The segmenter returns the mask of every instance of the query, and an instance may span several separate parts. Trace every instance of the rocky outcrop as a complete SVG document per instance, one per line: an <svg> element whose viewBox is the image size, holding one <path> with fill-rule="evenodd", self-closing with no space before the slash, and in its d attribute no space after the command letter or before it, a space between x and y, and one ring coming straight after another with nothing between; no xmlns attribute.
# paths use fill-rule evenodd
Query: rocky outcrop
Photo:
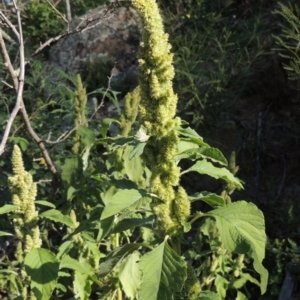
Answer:
<svg viewBox="0 0 300 300"><path fill-rule="evenodd" d="M92 28L68 36L58 41L50 50L50 56L49 61L51 68L58 67L67 72L86 72L91 66L103 63L111 62L110 66L115 64L114 75L122 80L126 77L128 72L131 73L136 70L137 63L136 58L140 35L140 20L138 14L133 8L119 7L112 12L110 12L111 16L107 17L107 6L101 6L91 11L85 15L74 19L70 25L70 29L90 27Z"/></svg>

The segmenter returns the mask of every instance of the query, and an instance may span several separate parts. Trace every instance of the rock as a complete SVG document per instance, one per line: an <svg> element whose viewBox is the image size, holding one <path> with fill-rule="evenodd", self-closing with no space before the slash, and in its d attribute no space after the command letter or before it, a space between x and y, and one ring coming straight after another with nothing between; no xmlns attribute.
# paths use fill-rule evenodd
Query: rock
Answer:
<svg viewBox="0 0 300 300"><path fill-rule="evenodd" d="M71 30L77 27L84 28L86 25L92 27L88 30L82 30L82 32L70 35L58 41L50 50L49 60L50 68L58 67L66 72L79 72L82 74L88 73L93 66L96 67L101 63L106 64L110 61L110 71L115 64L114 73L114 81L119 80L121 84L128 76L137 76L136 72L137 66L137 53L140 36L140 19L137 12L133 8L119 7L112 12L112 16L108 18L107 9L105 5L90 11L85 15L74 19L69 26ZM98 20L90 22L91 19L98 19ZM101 20L99 25L95 24ZM99 68L98 72L102 72Z"/></svg>

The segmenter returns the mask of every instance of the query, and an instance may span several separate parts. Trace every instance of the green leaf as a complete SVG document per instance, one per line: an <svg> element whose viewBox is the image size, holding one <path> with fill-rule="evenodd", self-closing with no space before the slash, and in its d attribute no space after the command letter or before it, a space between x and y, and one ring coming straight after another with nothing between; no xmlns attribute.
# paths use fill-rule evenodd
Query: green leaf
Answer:
<svg viewBox="0 0 300 300"><path fill-rule="evenodd" d="M101 220L117 214L119 213L123 210L136 202L146 195L146 193L145 192L133 189L123 189L114 194L104 208L104 209L101 216Z"/></svg>
<svg viewBox="0 0 300 300"><path fill-rule="evenodd" d="M88 241L85 241L85 243L92 253L92 254L94 261L98 263L101 258L105 256L105 255L101 253L96 243Z"/></svg>
<svg viewBox="0 0 300 300"><path fill-rule="evenodd" d="M78 189L76 189L72 186L70 186L67 191L67 200L72 200L75 196L78 191L81 191Z"/></svg>
<svg viewBox="0 0 300 300"><path fill-rule="evenodd" d="M40 205L49 207L54 208L55 208L55 205L53 203L43 200L37 200L36 199L35 204L39 204Z"/></svg>
<svg viewBox="0 0 300 300"><path fill-rule="evenodd" d="M119 268L119 279L122 285L122 288L125 293L126 297L130 299L136 299L138 294L138 290L140 286L141 282L141 272L140 272L138 263L140 259L140 255L139 252L135 251L124 260L121 264Z"/></svg>
<svg viewBox="0 0 300 300"><path fill-rule="evenodd" d="M114 222L114 216L112 216L110 217L100 221L98 221L99 226L99 230L98 232L96 241L99 242L108 234L113 226Z"/></svg>
<svg viewBox="0 0 300 300"><path fill-rule="evenodd" d="M65 215L63 215L60 211L53 209L46 211L40 214L39 216L44 218L52 220L52 221L61 223L66 225L71 228L75 228L75 226L73 222L69 216Z"/></svg>
<svg viewBox="0 0 300 300"><path fill-rule="evenodd" d="M195 160L200 158L205 159L209 159L214 162L218 163L224 166L228 166L228 163L226 159L221 152L221 151L216 148L206 147L202 147L194 146L195 144L188 142L184 141L180 141L179 146L179 154L175 157L176 161L180 161L182 159L186 159Z"/></svg>
<svg viewBox="0 0 300 300"><path fill-rule="evenodd" d="M146 145L146 143L139 143L135 145L130 153L129 158L131 160L142 155L143 152Z"/></svg>
<svg viewBox="0 0 300 300"><path fill-rule="evenodd" d="M182 172L181 174L184 174L188 172L195 171L201 174L204 174L212 177L218 179L222 179L226 181L226 182L233 183L238 187L236 188L243 188L243 187L239 179L235 177L234 176L228 169L224 168L215 167L213 164L204 159L204 160L197 161L192 167Z"/></svg>
<svg viewBox="0 0 300 300"><path fill-rule="evenodd" d="M128 230L129 229L137 227L145 227L151 229L153 228L153 225L155 220L153 215L143 218L132 218L124 219L116 224L116 225L111 232L112 233L116 233Z"/></svg>
<svg viewBox="0 0 300 300"><path fill-rule="evenodd" d="M73 247L73 241L67 241L62 244L61 244L59 248L59 252L57 254L57 258L60 259L70 251Z"/></svg>
<svg viewBox="0 0 300 300"><path fill-rule="evenodd" d="M257 286L261 286L260 285L259 281L250 275L251 274L245 273L241 273L240 276L241 277L237 279L233 282L232 287L237 290L241 288L245 285L247 281L249 281L257 285Z"/></svg>
<svg viewBox="0 0 300 300"><path fill-rule="evenodd" d="M134 138L138 141L142 143L147 142L149 140L150 136L148 135L147 134L146 128L143 126L142 125L135 135Z"/></svg>
<svg viewBox="0 0 300 300"><path fill-rule="evenodd" d="M80 126L77 131L79 134L83 143L88 147L91 147L95 141L96 140L96 136L94 130L88 127L84 126Z"/></svg>
<svg viewBox="0 0 300 300"><path fill-rule="evenodd" d="M196 144L189 141L179 141L178 146L178 153L176 157L175 156L176 161L178 161L185 158L196 159L198 156L193 157L193 154L195 150L196 152L199 150L199 146Z"/></svg>
<svg viewBox="0 0 300 300"><path fill-rule="evenodd" d="M73 178L75 174L77 174L80 165L79 161L79 157L75 157L71 158L67 158L64 162L64 164L62 167L62 175L61 173L62 180L66 182L70 185Z"/></svg>
<svg viewBox="0 0 300 300"><path fill-rule="evenodd" d="M207 215L215 217L217 226L223 242L226 249L230 251L242 254L247 252L251 249L250 253L254 261L254 269L260 274L261 278L260 288L262 294L266 291L268 275L267 270L263 267L262 262L265 256L266 239L264 218L262 213L254 204L243 201L238 201L212 211L206 214Z"/></svg>
<svg viewBox="0 0 300 300"><path fill-rule="evenodd" d="M46 249L39 248L31 250L26 256L24 261L26 273L31 277L31 289L38 300L46 300L50 299L52 293L55 288L57 279L58 278L59 262L53 253Z"/></svg>
<svg viewBox="0 0 300 300"><path fill-rule="evenodd" d="M21 137L11 137L8 139L14 143L14 144L18 144L23 152L26 151L27 148L29 144L29 142L25 139Z"/></svg>
<svg viewBox="0 0 300 300"><path fill-rule="evenodd" d="M225 204L225 200L220 196L213 193L207 192L208 191L204 191L200 193L196 193L193 195L188 197L191 202L193 202L199 200L203 201L212 206L213 207L220 206L224 206Z"/></svg>
<svg viewBox="0 0 300 300"><path fill-rule="evenodd" d="M4 214L14 211L18 209L18 206L13 205L9 204L7 204L3 206L0 209L0 214Z"/></svg>
<svg viewBox="0 0 300 300"><path fill-rule="evenodd" d="M90 298L91 290L91 286L92 282L89 278L89 275L86 274L79 271L75 271L74 282L74 287L75 297L76 299L85 300L89 300Z"/></svg>
<svg viewBox="0 0 300 300"><path fill-rule="evenodd" d="M179 140L184 141L189 141L197 145L202 146L209 147L209 145L204 142L202 137L197 134L197 132L189 127L185 128L181 128L181 127L177 129L179 133L180 136L184 136L179 138L181 139Z"/></svg>
<svg viewBox="0 0 300 300"><path fill-rule="evenodd" d="M107 137L107 133L110 127L113 122L117 122L118 123L115 119L109 118L104 118L100 120L100 132L102 137L105 138Z"/></svg>
<svg viewBox="0 0 300 300"><path fill-rule="evenodd" d="M178 130L176 131L178 131L180 135L187 137L197 138L201 140L202 140L204 139L200 136L199 136L197 132L189 127L185 128L180 127L176 129Z"/></svg>
<svg viewBox="0 0 300 300"><path fill-rule="evenodd" d="M229 283L227 279L222 276L218 274L217 274L215 279L215 283L216 289L220 298L221 299L225 299L227 290L228 289L228 285Z"/></svg>
<svg viewBox="0 0 300 300"><path fill-rule="evenodd" d="M186 263L165 241L153 250L142 257L140 263L140 269L143 274L142 282L140 290L140 300L173 300L176 292L180 292L187 277Z"/></svg>
<svg viewBox="0 0 300 300"><path fill-rule="evenodd" d="M237 295L236 300L248 300L248 299L242 292L238 291L237 290Z"/></svg>
<svg viewBox="0 0 300 300"><path fill-rule="evenodd" d="M87 147L86 147L82 156L83 170L84 171L86 171L88 166L89 158L91 147L91 146Z"/></svg>
<svg viewBox="0 0 300 300"><path fill-rule="evenodd" d="M198 299L199 300L218 300L220 299L218 294L210 291L202 291L199 296Z"/></svg>
<svg viewBox="0 0 300 300"><path fill-rule="evenodd" d="M100 270L99 275L98 273L99 278L104 277L110 273L113 269L123 258L132 253L143 245L144 244L136 243L134 244L127 244L121 247L119 247L115 249L111 252L109 254L105 259L105 260L100 262Z"/></svg>
<svg viewBox="0 0 300 300"><path fill-rule="evenodd" d="M13 234L1 231L0 232L0 236L13 236Z"/></svg>
<svg viewBox="0 0 300 300"><path fill-rule="evenodd" d="M60 264L59 269L68 268L66 269L71 269L78 272L92 276L94 275L94 272L93 267L86 262L80 262L74 259L67 255L65 255L62 259Z"/></svg>
<svg viewBox="0 0 300 300"><path fill-rule="evenodd" d="M139 157L130 158L130 154L133 148L132 146L127 146L124 150L123 155L124 163L123 163L126 175L127 175L129 179L137 183L138 183L142 176L144 171L144 169L141 158Z"/></svg>

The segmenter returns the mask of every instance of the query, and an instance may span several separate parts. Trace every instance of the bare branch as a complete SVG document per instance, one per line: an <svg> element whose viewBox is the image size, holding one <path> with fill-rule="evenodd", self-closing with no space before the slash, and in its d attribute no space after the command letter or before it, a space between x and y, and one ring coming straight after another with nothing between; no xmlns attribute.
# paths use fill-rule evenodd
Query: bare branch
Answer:
<svg viewBox="0 0 300 300"><path fill-rule="evenodd" d="M17 98L14 108L7 122L2 139L0 145L0 156L4 153L6 144L8 139L11 128L15 118L22 105L22 98L18 97ZM13 81L15 91L18 92L18 90L19 84L16 76L15 71L12 65L2 36L2 32L0 30L0 51L4 59L6 68L7 68Z"/></svg>
<svg viewBox="0 0 300 300"><path fill-rule="evenodd" d="M4 58L5 64L8 71L13 81L14 88L17 94L16 103L14 108L8 120L0 146L0 156L4 153L6 145L13 122L20 109L20 111L27 130L30 135L34 140L37 144L40 149L49 169L54 176L57 172L53 164L48 152L45 147L42 141L32 128L25 106L23 100L23 92L24 84L25 66L24 45L23 38L22 27L20 11L17 5L15 0L12 1L16 10L18 25L19 32L18 32L19 47L20 63L19 72L15 71L12 64L5 44L3 38L1 31L0 32L0 50ZM5 20L8 25L10 23L5 16Z"/></svg>
<svg viewBox="0 0 300 300"><path fill-rule="evenodd" d="M63 14L59 12L53 4L48 0L46 0L47 2L56 13L65 21L68 26L69 29L69 22Z"/></svg>
<svg viewBox="0 0 300 300"><path fill-rule="evenodd" d="M15 27L8 19L3 13L4 12L0 11L0 18L12 29L16 36L17 36L18 40L20 39L20 35L18 31L17 31Z"/></svg>
<svg viewBox="0 0 300 300"><path fill-rule="evenodd" d="M82 19L80 23L76 26L76 28L70 31L69 32L69 27L66 32L59 35L55 37L51 38L42 44L41 44L39 48L34 51L29 58L25 63L26 64L32 61L33 57L34 57L45 48L49 46L53 43L56 42L62 38L71 35L84 32L91 29L105 21L109 20L113 15L113 13L115 10L115 5L113 1L107 8L106 8L100 16L98 16L98 14L91 17Z"/></svg>

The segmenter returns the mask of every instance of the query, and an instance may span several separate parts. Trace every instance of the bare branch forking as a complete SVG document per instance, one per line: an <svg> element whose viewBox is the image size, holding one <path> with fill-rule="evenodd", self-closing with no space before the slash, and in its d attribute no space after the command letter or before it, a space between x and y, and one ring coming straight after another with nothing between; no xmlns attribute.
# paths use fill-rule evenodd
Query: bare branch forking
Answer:
<svg viewBox="0 0 300 300"><path fill-rule="evenodd" d="M34 131L31 125L23 100L24 77L25 75L25 64L24 45L22 27L21 16L19 8L15 0L13 0L13 4L17 14L18 30L19 30L16 34L18 38L19 46L19 50L20 62L19 71L17 72L14 68L12 64L5 44L1 32L0 33L0 51L4 58L5 64L8 71L13 82L13 84L16 94L16 101L15 106L8 120L0 145L0 156L4 153L6 144L8 139L11 128L17 114L20 111L27 130L30 135L34 140L37 144L40 149L50 171L55 176L57 172L55 167L44 144L37 134ZM7 18L3 15L4 20L11 29L15 31L15 28Z"/></svg>
<svg viewBox="0 0 300 300"><path fill-rule="evenodd" d="M39 137L31 126L30 119L23 101L24 76L26 64L30 62L33 58L36 55L46 47L64 37L73 34L83 32L92 28L111 18L116 7L115 4L118 2L112 2L107 8L103 10L101 15L97 14L88 18L82 19L78 26L73 30L69 32L69 22L55 9L57 8L50 6L67 22L68 27L66 32L48 40L44 43L25 61L23 36L20 10L16 0L12 0L17 16L18 26L13 25L7 17L0 10L0 20L13 31L18 40L19 48L20 64L19 69L15 70L9 56L3 37L2 31L0 29L0 51L4 59L5 65L12 80L14 89L16 93L16 101L15 106L10 115L7 121L6 127L4 131L0 145L0 156L4 153L7 141L14 121L19 111L20 111L22 117L27 131L39 147L46 162L47 166L53 175L56 176L57 172L55 167L44 144L44 143L55 144L62 142L72 134L77 128L74 128L70 131L64 134L55 141L43 140ZM87 122L89 122L101 107L105 96L110 89L111 76L109 79L109 83L101 102L93 114Z"/></svg>

